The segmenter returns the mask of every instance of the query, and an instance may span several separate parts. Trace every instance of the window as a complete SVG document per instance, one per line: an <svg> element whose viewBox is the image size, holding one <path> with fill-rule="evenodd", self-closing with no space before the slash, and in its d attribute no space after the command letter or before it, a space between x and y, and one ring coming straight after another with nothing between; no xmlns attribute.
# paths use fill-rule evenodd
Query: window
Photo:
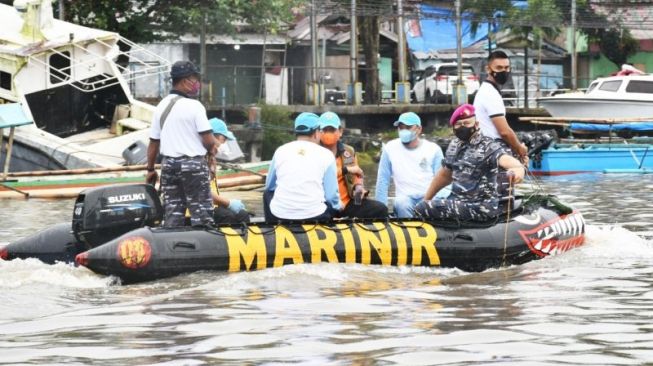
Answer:
<svg viewBox="0 0 653 366"><path fill-rule="evenodd" d="M626 92L633 93L646 93L653 94L653 82L646 81L642 80L630 80L626 88Z"/></svg>
<svg viewBox="0 0 653 366"><path fill-rule="evenodd" d="M599 88L599 90L614 92L616 92L619 88L621 86L622 82L621 80L615 80L613 81L606 81L601 84Z"/></svg>
<svg viewBox="0 0 653 366"><path fill-rule="evenodd" d="M49 57L50 79L50 83L55 84L60 83L69 79L71 75L71 60L69 51L65 51L60 54L53 54Z"/></svg>
<svg viewBox="0 0 653 366"><path fill-rule="evenodd" d="M0 71L0 88L3 89L8 90L12 90L11 75L10 73L2 71Z"/></svg>
<svg viewBox="0 0 653 366"><path fill-rule="evenodd" d="M598 84L598 82L594 82L588 87L587 92L588 93L595 89Z"/></svg>

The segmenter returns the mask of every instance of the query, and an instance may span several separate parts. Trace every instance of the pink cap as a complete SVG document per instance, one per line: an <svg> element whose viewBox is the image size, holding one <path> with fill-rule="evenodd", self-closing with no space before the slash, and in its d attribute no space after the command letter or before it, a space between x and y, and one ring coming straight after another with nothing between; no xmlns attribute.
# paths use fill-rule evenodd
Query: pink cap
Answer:
<svg viewBox="0 0 653 366"><path fill-rule="evenodd" d="M473 105L469 104L463 104L456 108L452 115L450 119L450 125L453 126L458 120L470 118L470 117L475 116L475 109Z"/></svg>

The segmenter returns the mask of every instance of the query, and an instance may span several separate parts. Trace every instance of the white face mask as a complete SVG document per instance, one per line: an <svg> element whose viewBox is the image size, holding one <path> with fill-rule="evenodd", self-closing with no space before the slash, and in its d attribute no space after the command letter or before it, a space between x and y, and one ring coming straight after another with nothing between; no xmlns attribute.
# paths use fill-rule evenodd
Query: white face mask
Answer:
<svg viewBox="0 0 653 366"><path fill-rule="evenodd" d="M231 155L231 150L228 145L226 141L225 143L221 144L218 149L218 155L226 156L227 157Z"/></svg>

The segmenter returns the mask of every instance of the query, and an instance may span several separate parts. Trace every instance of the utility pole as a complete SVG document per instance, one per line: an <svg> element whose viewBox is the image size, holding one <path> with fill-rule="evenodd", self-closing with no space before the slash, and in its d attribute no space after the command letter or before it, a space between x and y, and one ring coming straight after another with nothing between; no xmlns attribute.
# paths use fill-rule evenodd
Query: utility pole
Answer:
<svg viewBox="0 0 653 366"><path fill-rule="evenodd" d="M201 25L200 32L200 71L202 76L201 85L201 99L206 105L209 102L208 97L208 78L207 61L206 38L206 11L204 11L202 15Z"/></svg>
<svg viewBox="0 0 653 366"><path fill-rule="evenodd" d="M312 80L311 87L313 99L311 104L317 105L321 105L320 96L320 90L318 80L318 72L317 68L318 58L318 45L317 34L318 36L316 7L315 0L311 0L310 27L311 42Z"/></svg>
<svg viewBox="0 0 653 366"><path fill-rule="evenodd" d="M399 82L405 82L407 79L406 75L407 73L406 66L405 37L403 29L404 25L403 10L403 5L402 0L397 0L397 7L398 15L397 19L398 41L398 72Z"/></svg>
<svg viewBox="0 0 653 366"><path fill-rule="evenodd" d="M456 22L457 66L457 75L458 75L455 87L455 101L451 100L456 104L462 104L467 102L467 97L464 83L462 77L462 37L461 0L455 0L455 18Z"/></svg>
<svg viewBox="0 0 653 366"><path fill-rule="evenodd" d="M571 0L571 35L572 39L571 62L571 84L572 90L577 90L577 64L576 41L576 0Z"/></svg>
<svg viewBox="0 0 653 366"><path fill-rule="evenodd" d="M357 43L357 27L356 0L351 0L350 28L350 82L353 86L357 81L357 51L358 47Z"/></svg>
<svg viewBox="0 0 653 366"><path fill-rule="evenodd" d="M398 39L397 47L398 51L397 53L398 67L398 80L395 85L395 97L397 103L410 103L410 84L407 80L406 49L406 41L404 31L403 0L397 0L397 11L398 15L396 24Z"/></svg>

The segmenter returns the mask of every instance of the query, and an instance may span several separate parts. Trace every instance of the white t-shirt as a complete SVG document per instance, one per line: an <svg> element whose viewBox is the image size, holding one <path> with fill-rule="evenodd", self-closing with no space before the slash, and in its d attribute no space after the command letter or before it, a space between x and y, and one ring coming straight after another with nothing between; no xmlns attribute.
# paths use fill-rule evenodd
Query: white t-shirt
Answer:
<svg viewBox="0 0 653 366"><path fill-rule="evenodd" d="M435 174L440 167L443 156L442 150L436 143L422 139L420 145L413 149L406 148L402 142L398 139L394 139L385 144L383 153L389 158L392 176L395 187L395 197L407 196L412 198L423 197L427 190Z"/></svg>
<svg viewBox="0 0 653 366"><path fill-rule="evenodd" d="M484 135L494 139L499 139L501 138L492 120L493 117L502 116L506 116L506 109L502 98L498 90L489 82L485 81L481 85L475 97L474 102L475 112L476 118L479 123L481 132Z"/></svg>
<svg viewBox="0 0 653 366"><path fill-rule="evenodd" d="M163 130L160 126L160 119L167 106L176 95L171 94L162 99L155 110L150 133L150 138L160 140L160 152L163 156L174 157L189 156L189 157L206 155L207 151L203 145L200 133L212 130L210 123L208 121L205 108L199 101L189 98L182 98L177 101L170 111L164 123Z"/></svg>
<svg viewBox="0 0 653 366"><path fill-rule="evenodd" d="M274 196L270 203L270 210L276 218L297 220L315 217L324 213L327 207L325 203L325 188L333 191L329 196L334 196L335 203L339 205L339 198L337 188L337 176L335 158L332 152L314 142L298 140L281 145L275 152L271 164L272 175L268 173L268 185L274 184ZM330 181L329 187L325 187L325 174L332 174ZM270 179L276 180L271 184Z"/></svg>

